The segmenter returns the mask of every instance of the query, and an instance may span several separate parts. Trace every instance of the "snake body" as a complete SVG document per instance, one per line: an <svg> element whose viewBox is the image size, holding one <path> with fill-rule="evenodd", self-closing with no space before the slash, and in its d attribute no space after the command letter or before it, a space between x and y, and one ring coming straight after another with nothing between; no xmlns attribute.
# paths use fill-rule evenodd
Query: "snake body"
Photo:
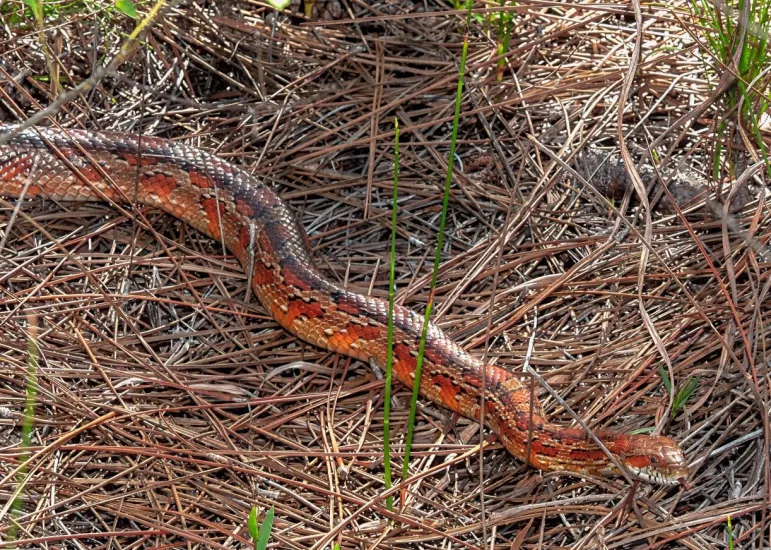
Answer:
<svg viewBox="0 0 771 550"><path fill-rule="evenodd" d="M114 133L34 127L21 130L11 125L0 125L0 195L28 199L44 197L59 201L111 201L117 204L143 204L157 207L225 245L241 263L262 306L285 330L314 345L384 367L386 362L388 303L344 288L327 280L313 265L303 232L289 208L270 187L240 168L198 148L163 139ZM619 474L617 467L584 430L550 424L530 390L508 371L479 361L446 336L436 325L429 324L419 393L431 401L467 417L477 420L484 401L484 421L511 454L537 468L593 475ZM613 456L638 478L658 484L674 484L688 475L683 453L674 441L664 436L632 435L597 430L596 434ZM394 309L393 374L400 382L413 387L423 317L397 304ZM8 132L12 136L3 143L2 136Z"/></svg>

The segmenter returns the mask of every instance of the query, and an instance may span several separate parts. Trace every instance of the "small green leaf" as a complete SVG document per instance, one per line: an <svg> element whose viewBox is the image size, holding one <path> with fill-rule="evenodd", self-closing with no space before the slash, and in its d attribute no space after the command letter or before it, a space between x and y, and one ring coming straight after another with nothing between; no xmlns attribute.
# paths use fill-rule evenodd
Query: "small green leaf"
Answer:
<svg viewBox="0 0 771 550"><path fill-rule="evenodd" d="M259 526L257 518L257 511L255 506L252 506L248 519L248 528L249 532L256 544L256 541L258 537L259 530Z"/></svg>
<svg viewBox="0 0 771 550"><path fill-rule="evenodd" d="M694 377L689 377L684 385L677 394L674 399L671 414L671 418L674 418L683 407L686 402L695 390L698 385L700 377L696 376Z"/></svg>
<svg viewBox="0 0 771 550"><path fill-rule="evenodd" d="M269 4L273 7L278 10L282 10L289 6L291 2L291 0L267 0Z"/></svg>
<svg viewBox="0 0 771 550"><path fill-rule="evenodd" d="M41 22L43 21L44 12L42 0L24 0L25 4L29 7L35 19Z"/></svg>
<svg viewBox="0 0 771 550"><path fill-rule="evenodd" d="M115 6L119 11L125 15L134 19L138 18L136 7L132 0L115 0Z"/></svg>
<svg viewBox="0 0 771 550"><path fill-rule="evenodd" d="M271 507L267 513L259 530L259 535L255 543L255 550L266 550L271 533L274 516L274 507Z"/></svg>
<svg viewBox="0 0 771 550"><path fill-rule="evenodd" d="M671 387L672 387L670 379L667 372L664 367L660 362L658 368L663 383L667 393L671 393Z"/></svg>

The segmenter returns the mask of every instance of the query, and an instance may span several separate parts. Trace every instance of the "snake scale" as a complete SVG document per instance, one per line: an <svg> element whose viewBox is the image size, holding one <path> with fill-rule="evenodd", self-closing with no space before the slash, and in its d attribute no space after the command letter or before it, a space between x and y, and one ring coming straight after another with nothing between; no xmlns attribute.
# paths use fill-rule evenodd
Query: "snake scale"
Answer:
<svg viewBox="0 0 771 550"><path fill-rule="evenodd" d="M314 345L384 367L386 361L388 303L330 283L313 265L303 231L288 207L270 187L240 168L200 149L164 139L126 134L33 127L25 129L0 124L0 138L8 132L12 137L0 143L0 194L7 197L29 199L44 197L59 201L112 201L118 204L144 204L159 208L222 243L236 256L251 281L252 289L267 312L287 331ZM435 324L429 324L420 387L421 396L471 419L479 419L484 391L484 421L511 454L537 468L600 476L619 474L617 467L583 429L567 428L549 422L530 390L505 369L483 363L451 340ZM684 455L676 443L668 437L595 431L607 450L638 479L668 486L684 480L688 472ZM423 318L405 307L394 307L393 374L400 382L412 388Z"/></svg>

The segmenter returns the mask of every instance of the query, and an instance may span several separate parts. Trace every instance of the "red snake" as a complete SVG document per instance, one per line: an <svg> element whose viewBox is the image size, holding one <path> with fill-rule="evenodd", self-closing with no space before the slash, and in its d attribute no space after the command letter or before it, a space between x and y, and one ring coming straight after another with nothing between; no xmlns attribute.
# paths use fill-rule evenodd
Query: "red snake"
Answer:
<svg viewBox="0 0 771 550"><path fill-rule="evenodd" d="M335 285L313 267L303 231L285 203L258 178L198 148L159 138L110 133L35 127L24 129L0 124L0 195L28 199L44 197L59 201L112 201L119 204L138 203L157 207L216 240L222 241L241 263L262 306L289 332L318 347L386 367L388 303ZM420 387L421 395L444 407L472 419L478 419L484 390L484 421L511 454L537 468L593 475L619 475L618 467L584 430L550 424L539 403L515 376L502 368L482 363L451 340L435 324L429 324ZM683 481L688 473L685 457L676 442L664 436L632 435L599 430L594 432L614 458L633 476L652 483L670 485ZM393 373L398 380L412 388L423 318L405 307L394 307Z"/></svg>

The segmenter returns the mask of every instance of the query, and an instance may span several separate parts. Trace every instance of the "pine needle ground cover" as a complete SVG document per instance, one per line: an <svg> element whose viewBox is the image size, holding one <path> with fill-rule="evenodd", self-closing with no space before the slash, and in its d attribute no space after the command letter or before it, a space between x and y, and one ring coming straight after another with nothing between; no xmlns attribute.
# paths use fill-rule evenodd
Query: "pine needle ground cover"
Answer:
<svg viewBox="0 0 771 550"><path fill-rule="evenodd" d="M383 456L383 381L364 364L304 345L275 324L250 295L243 270L219 244L151 208L119 211L106 205L3 204L0 336L0 546L253 548L249 527L273 510L268 548L693 548L758 547L769 544L768 388L769 220L763 188L766 169L746 171L762 160L768 140L764 70L749 71L750 81L723 76L731 69L715 50L719 34L693 2L664 7L624 5L492 2L473 4L452 184L432 318L465 348L520 373L525 359L591 428L664 432L680 441L693 468L686 488L631 487L625 480L586 479L536 471L513 459L476 423L420 401L406 487L387 508ZM279 13L256 1L162 5L123 62L51 113L64 126L161 135L207 148L275 185L306 227L318 266L336 282L388 298L396 118L400 127L395 268L396 302L424 312L437 239L468 5L430 2L316 3L307 19L300 9ZM42 4L0 3L0 111L5 122L31 117L109 63L156 4L136 3L136 19L111 3ZM594 172L584 152L618 152L621 135L631 159L664 178L692 172L723 196L743 174L754 196L733 215L661 213L625 199L611 204L581 182ZM395 486L401 479L410 391L395 384L390 416L391 452ZM523 375L553 421L569 424L573 418L544 387ZM746 33L762 49L762 19ZM743 108L742 93L756 105L754 118Z"/></svg>

